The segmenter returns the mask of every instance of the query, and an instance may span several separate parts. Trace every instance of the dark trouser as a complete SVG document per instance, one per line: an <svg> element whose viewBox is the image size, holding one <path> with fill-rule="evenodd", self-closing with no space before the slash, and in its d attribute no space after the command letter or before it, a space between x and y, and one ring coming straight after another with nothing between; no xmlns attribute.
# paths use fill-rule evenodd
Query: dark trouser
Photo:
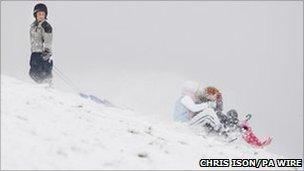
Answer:
<svg viewBox="0 0 304 171"><path fill-rule="evenodd" d="M31 54L30 65L30 69L29 74L34 81L38 83L50 83L52 79L52 74L53 62L54 61L50 60L45 61L42 57L42 53L40 52L34 52Z"/></svg>

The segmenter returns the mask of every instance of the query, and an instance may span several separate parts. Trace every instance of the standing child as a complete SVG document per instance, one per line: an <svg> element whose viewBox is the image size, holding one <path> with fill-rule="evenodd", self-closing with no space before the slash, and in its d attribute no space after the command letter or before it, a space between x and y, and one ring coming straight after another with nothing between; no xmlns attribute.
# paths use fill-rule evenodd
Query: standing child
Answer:
<svg viewBox="0 0 304 171"><path fill-rule="evenodd" d="M49 83L51 86L52 80L52 74L53 62L50 58L52 55L52 26L46 21L48 12L47 8L45 4L40 3L35 5L33 13L35 20L31 25L30 30L31 51L30 68L29 74L34 81L38 83Z"/></svg>

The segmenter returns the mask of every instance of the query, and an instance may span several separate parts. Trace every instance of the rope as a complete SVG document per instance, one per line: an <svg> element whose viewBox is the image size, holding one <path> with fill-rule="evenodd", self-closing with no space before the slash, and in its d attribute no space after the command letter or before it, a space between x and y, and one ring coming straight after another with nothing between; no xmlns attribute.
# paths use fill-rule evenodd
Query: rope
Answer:
<svg viewBox="0 0 304 171"><path fill-rule="evenodd" d="M54 69L54 70L57 74L63 81L64 83L75 90L75 91L80 92L80 89L76 86L77 85L73 83L69 77L64 74L63 73L57 66L53 65Z"/></svg>
<svg viewBox="0 0 304 171"><path fill-rule="evenodd" d="M72 86L71 87L70 83L68 83L62 75L58 72L56 71L58 70L54 70L54 71L60 78L65 84L64 84L67 88L71 88ZM73 88L74 90L74 87Z"/></svg>
<svg viewBox="0 0 304 171"><path fill-rule="evenodd" d="M55 73L61 78L66 85L72 88L78 93L79 93L80 96L84 95L89 96L86 94L81 93L80 89L76 86L77 85L73 83L69 77L64 74L63 73L57 66L53 65ZM113 107L115 106L111 103L105 100L101 100L101 99L95 96L91 95L89 95L90 99L96 103L102 103L109 106L113 106Z"/></svg>

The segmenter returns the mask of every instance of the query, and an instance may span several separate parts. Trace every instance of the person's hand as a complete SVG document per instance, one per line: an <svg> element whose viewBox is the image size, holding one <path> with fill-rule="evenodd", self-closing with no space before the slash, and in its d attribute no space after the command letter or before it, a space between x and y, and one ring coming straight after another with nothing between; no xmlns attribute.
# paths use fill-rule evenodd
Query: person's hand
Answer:
<svg viewBox="0 0 304 171"><path fill-rule="evenodd" d="M208 103L209 107L215 109L216 107L216 102L211 101L209 102Z"/></svg>
<svg viewBox="0 0 304 171"><path fill-rule="evenodd" d="M48 60L50 59L51 55L50 51L46 49L43 53L42 51L42 56L43 60L47 61Z"/></svg>

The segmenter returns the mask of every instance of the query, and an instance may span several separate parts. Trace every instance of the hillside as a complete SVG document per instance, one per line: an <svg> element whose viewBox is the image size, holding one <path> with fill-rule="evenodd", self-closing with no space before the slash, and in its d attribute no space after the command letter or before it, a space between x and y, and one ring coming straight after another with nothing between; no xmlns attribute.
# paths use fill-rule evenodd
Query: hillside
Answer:
<svg viewBox="0 0 304 171"><path fill-rule="evenodd" d="M277 156L260 149L256 149L244 144L240 140L233 143L228 143L219 140L214 137L200 136L183 124L175 123L166 123L141 116L130 110L105 106L80 97L76 94L62 92L55 89L47 89L43 86L24 82L1 74L1 169L125 169L201 169L198 163L201 158L277 158Z"/></svg>

